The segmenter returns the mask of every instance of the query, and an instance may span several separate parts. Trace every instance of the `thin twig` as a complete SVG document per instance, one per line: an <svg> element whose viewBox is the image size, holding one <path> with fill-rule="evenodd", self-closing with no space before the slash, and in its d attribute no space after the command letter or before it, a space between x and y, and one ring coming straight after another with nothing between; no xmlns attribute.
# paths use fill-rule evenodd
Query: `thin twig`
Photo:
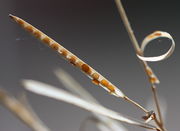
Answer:
<svg viewBox="0 0 180 131"><path fill-rule="evenodd" d="M159 121L156 116L155 118L155 121L158 126L162 129L160 130L164 131L166 130L164 127L164 125L161 111L159 102L157 93L157 89L155 85L152 83L147 71L146 69L145 71L146 73L149 79L148 78L150 85L151 83L151 88L153 96L153 101L154 99L155 106L157 110ZM145 66L144 67L145 69Z"/></svg>
<svg viewBox="0 0 180 131"><path fill-rule="evenodd" d="M118 9L120 15L122 19L124 24L129 36L131 41L133 44L134 48L137 54L138 51L140 54L141 50L140 48L137 40L132 29L126 14L122 4L121 1L122 0L115 0L116 5Z"/></svg>
<svg viewBox="0 0 180 131"><path fill-rule="evenodd" d="M152 88L151 88L154 96L154 100L157 108L157 111L159 115L160 124L159 122L160 125L159 125L162 129L164 131L165 129L164 130L164 125L162 116L159 104L158 99L156 88L154 85Z"/></svg>
<svg viewBox="0 0 180 131"><path fill-rule="evenodd" d="M131 103L142 110L143 110L147 115L149 111L142 106L135 102L131 99L127 97L125 97L125 100Z"/></svg>
<svg viewBox="0 0 180 131"><path fill-rule="evenodd" d="M132 43L133 43L134 48L137 54L141 54L143 53L140 48L136 38L131 27L126 14L122 4L121 0L115 0L116 5L118 9L120 15L122 19L127 31ZM152 82L150 81L152 89L152 91L154 98L155 103L158 113L159 118L160 120L159 122L161 126L159 127L163 130L164 130L163 125L163 121L161 113L159 104L157 96L157 90L154 88L156 88ZM147 70L146 72L147 63L143 61L140 62L145 66L143 66L145 70L145 71L149 78L149 76ZM157 124L157 121L156 122Z"/></svg>

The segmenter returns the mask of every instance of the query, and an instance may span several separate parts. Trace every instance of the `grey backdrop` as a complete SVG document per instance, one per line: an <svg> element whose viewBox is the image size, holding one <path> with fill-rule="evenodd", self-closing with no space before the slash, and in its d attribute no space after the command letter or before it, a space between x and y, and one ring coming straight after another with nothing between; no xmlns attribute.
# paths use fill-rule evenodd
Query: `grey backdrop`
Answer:
<svg viewBox="0 0 180 131"><path fill-rule="evenodd" d="M104 105L121 113L134 117L140 118L142 112L138 111L134 106L114 97L109 95L108 93L92 84L87 77L61 58L55 53L31 36L8 18L9 12L26 20L43 31L50 36L59 42L65 47L74 53L96 69L116 85L130 97L143 105L145 105L148 100L151 96L150 88L141 66L138 61L133 48L126 31L118 14L113 0L53 0L49 1L39 0L0 0L0 83L1 87L6 89L14 95L16 95L23 91L20 80L25 78L39 80L63 88L53 73L53 69L63 68L74 77ZM176 42L176 49L174 54L168 59L164 61L150 64L162 82L158 87L158 92L166 101L168 105L166 120L166 126L169 131L177 131L180 127L179 123L180 119L180 115L179 110L180 106L179 102L180 96L179 80L180 71L179 52L180 32L179 28L180 18L179 14L180 10L180 2L177 0L173 1L155 0L148 1L142 0L122 0L139 42L148 34L156 30L166 31L173 35ZM41 119L54 131L78 131L81 123L91 114L76 107L27 92L28 98L32 106ZM30 129L22 123L8 111L0 105L0 131L30 131ZM148 47L146 53L149 55L159 54L166 51L169 47L168 40L163 40L164 44L153 44ZM135 130L142 131L143 129L124 124L131 131ZM97 130L93 124L89 123L87 126L87 131Z"/></svg>

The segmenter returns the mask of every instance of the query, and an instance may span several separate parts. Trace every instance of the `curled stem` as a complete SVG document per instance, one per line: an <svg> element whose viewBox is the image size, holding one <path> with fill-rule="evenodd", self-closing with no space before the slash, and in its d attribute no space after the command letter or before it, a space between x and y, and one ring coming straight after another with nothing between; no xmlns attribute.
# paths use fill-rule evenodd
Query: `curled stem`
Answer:
<svg viewBox="0 0 180 131"><path fill-rule="evenodd" d="M118 9L120 15L127 31L131 41L137 54L143 54L142 50L140 48L137 40L131 27L130 23L128 19L125 11L122 4L121 0L115 0L116 5ZM157 108L159 120L158 121L156 117L155 120L156 123L161 129L163 131L165 130L163 126L163 121L160 108L157 95L157 91L155 86L150 80L150 82L152 89L153 96L156 108ZM145 71L148 77L149 77L148 72L146 70L147 66L148 66L146 62L145 61L141 61L141 62L143 65Z"/></svg>

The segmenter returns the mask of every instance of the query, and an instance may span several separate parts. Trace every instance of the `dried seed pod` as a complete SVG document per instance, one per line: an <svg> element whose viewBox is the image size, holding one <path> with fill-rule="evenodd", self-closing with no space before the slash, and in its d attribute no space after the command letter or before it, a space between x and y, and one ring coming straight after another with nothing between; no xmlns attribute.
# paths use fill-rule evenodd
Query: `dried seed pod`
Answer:
<svg viewBox="0 0 180 131"><path fill-rule="evenodd" d="M112 94L118 97L124 98L125 96L123 92L121 91L114 85L105 78L95 70L86 63L80 59L72 53L66 49L60 44L55 41L45 34L30 24L18 17L12 15L8 15L26 30L32 34L34 36L39 39L44 43L56 51L68 61L72 64L79 68L82 72L83 72L90 78L91 78L94 84L102 86L103 88ZM100 83L102 84L99 84Z"/></svg>

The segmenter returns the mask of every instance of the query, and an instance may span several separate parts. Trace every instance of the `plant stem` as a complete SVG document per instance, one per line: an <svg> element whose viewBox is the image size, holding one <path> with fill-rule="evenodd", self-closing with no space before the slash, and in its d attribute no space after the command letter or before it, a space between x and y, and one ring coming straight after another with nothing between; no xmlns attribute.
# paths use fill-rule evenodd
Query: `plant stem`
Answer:
<svg viewBox="0 0 180 131"><path fill-rule="evenodd" d="M148 74L147 70L145 70L145 69L147 65L147 63L143 62L142 62L144 69L144 70L146 73L149 79L149 83L151 84L151 88L152 92L155 105L155 106L157 110L159 121L156 116L155 118L155 121L157 125L161 128L162 131L165 131L164 126L162 115L159 102L158 97L157 89L155 85L150 81L150 78Z"/></svg>
<svg viewBox="0 0 180 131"><path fill-rule="evenodd" d="M147 110L139 104L128 97L126 96L124 99L129 102L133 104L137 107L141 109L142 110L147 114L149 111Z"/></svg>
<svg viewBox="0 0 180 131"><path fill-rule="evenodd" d="M136 38L129 22L126 14L122 4L121 0L115 0L116 5L118 9L120 15L127 31L131 41L137 54L141 54L143 53L140 48L138 42ZM156 119L155 121L157 124L161 129L163 131L165 130L163 126L163 121L160 108L157 95L157 91L155 85L150 81L152 89L153 96L156 108L157 108L159 118L159 122L157 119L158 118L154 118ZM144 70L145 68L146 69L147 63L143 61L140 62L143 64ZM148 72L147 74L146 70L145 71L146 73L149 78Z"/></svg>
<svg viewBox="0 0 180 131"><path fill-rule="evenodd" d="M1 104L9 110L23 122L34 131L50 131L50 129L48 129L36 115L32 110L28 109L28 107L22 103L17 99L10 95L4 90L0 89L0 104Z"/></svg>
<svg viewBox="0 0 180 131"><path fill-rule="evenodd" d="M118 9L120 15L127 31L131 41L133 44L134 48L136 52L137 54L137 52L140 53L141 51L141 49L140 48L137 40L132 29L126 14L122 4L121 1L122 0L115 0L116 5Z"/></svg>
<svg viewBox="0 0 180 131"><path fill-rule="evenodd" d="M161 112L160 107L160 105L158 101L157 91L155 85L152 84L151 89L152 89L154 101L156 106L159 118L159 124L160 128L164 131L165 129L164 130L164 125ZM157 123L157 122L156 121L156 123Z"/></svg>

